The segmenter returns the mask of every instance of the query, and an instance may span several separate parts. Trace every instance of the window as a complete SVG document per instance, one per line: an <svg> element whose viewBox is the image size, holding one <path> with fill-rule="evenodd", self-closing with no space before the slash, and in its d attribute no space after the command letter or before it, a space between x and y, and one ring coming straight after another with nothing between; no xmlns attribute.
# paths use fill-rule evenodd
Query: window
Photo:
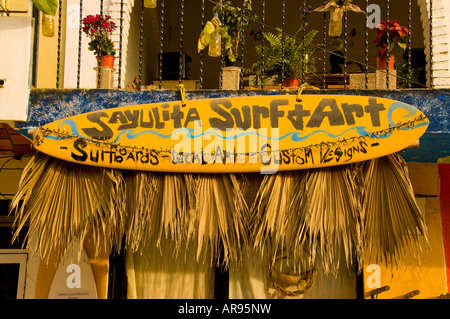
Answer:
<svg viewBox="0 0 450 319"><path fill-rule="evenodd" d="M2 249L0 252L0 299L23 299L25 290L25 280L26 270L27 254L26 250L6 249Z"/></svg>
<svg viewBox="0 0 450 319"><path fill-rule="evenodd" d="M22 229L17 240L13 243L11 242L14 232L13 228L14 216L8 216L9 212L8 208L11 201L7 199L5 200L0 200L0 299L23 299L25 291L26 266L27 262L27 249L21 249L28 228L27 226Z"/></svg>

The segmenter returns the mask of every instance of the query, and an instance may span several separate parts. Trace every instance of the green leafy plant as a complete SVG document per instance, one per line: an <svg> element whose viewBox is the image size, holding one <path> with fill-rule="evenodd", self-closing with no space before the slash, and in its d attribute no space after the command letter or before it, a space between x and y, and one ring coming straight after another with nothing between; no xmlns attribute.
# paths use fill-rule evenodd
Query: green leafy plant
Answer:
<svg viewBox="0 0 450 319"><path fill-rule="evenodd" d="M213 8L213 12L218 14L220 21L222 22L221 35L224 39L225 45L225 51L230 62L235 62L240 42L241 43L244 30L254 21L257 19L257 16L252 14L252 9L251 0L246 0L241 7L233 7L231 1L222 2L222 0Z"/></svg>
<svg viewBox="0 0 450 319"><path fill-rule="evenodd" d="M347 44L347 48L352 47L354 47L355 43L353 39L357 34L357 32L356 28L352 28L348 33L347 35L347 39L346 39L345 35L341 34L342 35L328 38L325 44L328 51L343 50L345 45L345 40L347 40ZM318 45L323 47L323 44L318 44Z"/></svg>
<svg viewBox="0 0 450 319"><path fill-rule="evenodd" d="M317 47L312 44L318 30L312 30L306 33L304 42L297 37L304 30L301 26L291 38L285 35L283 40L281 31L277 34L268 32L264 33L264 37L270 46L264 46L264 77L278 76L279 82L282 72L283 62L284 60L284 75L286 79L301 79L303 74L303 61L305 61L305 73L312 73L316 72L316 64L319 58L314 56ZM255 81L257 86L261 76L261 59L253 64L248 73L256 75ZM257 53L261 58L263 51L263 46L259 44L256 48Z"/></svg>
<svg viewBox="0 0 450 319"><path fill-rule="evenodd" d="M57 6L57 0L32 0L33 5L38 9L45 14L54 16L56 14Z"/></svg>
<svg viewBox="0 0 450 319"><path fill-rule="evenodd" d="M419 78L421 74L424 70L423 68L411 68L411 73L409 70L408 61L404 59L402 61L400 60L395 60L394 64L397 71L397 88L405 88L409 87L409 80L411 80L411 85L412 87L416 87L419 82Z"/></svg>

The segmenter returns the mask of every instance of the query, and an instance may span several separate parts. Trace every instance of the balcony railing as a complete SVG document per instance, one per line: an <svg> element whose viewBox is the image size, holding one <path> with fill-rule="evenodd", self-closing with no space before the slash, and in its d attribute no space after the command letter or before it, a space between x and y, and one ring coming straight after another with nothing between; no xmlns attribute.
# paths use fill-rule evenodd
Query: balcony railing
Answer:
<svg viewBox="0 0 450 319"><path fill-rule="evenodd" d="M293 39L295 44L308 43L301 48L300 63L300 83L307 83L321 89L341 88L346 89L356 88L363 89L379 88L392 89L394 81L399 88L433 87L433 2L405 0L362 0L346 1L282 0L278 1L254 0L250 2L254 19L250 25L244 29L236 51L237 65L242 68L239 80L239 89L257 88L261 89L274 88L267 81L271 74L279 78L278 86L282 89L286 88L284 82L293 63L289 56ZM227 11L227 1L209 0L157 0L157 8L146 8L147 0L97 0L98 8L93 11L92 4L82 0L66 1L59 0L59 8L66 8L65 12L59 9L57 19L56 88L66 87L61 79L62 69L65 68L65 77L76 77L76 88L82 88L82 64L93 53L83 51L82 43L85 36L80 28L82 19L88 14L110 14L118 27L112 37L117 51L115 70L114 87L126 88L125 73L132 68L136 69L135 85L139 88L153 84L160 89L164 87L168 69L175 70L170 80L181 83L193 77L197 82L197 89L223 89L223 76L227 54L223 40L220 57L214 59L208 56L207 48L199 52L196 49L199 35L213 15L213 7ZM389 70L389 62L386 68L380 69L375 66L375 57L378 52L374 42L378 33L370 26L377 21L395 21L413 32L405 34L400 57L396 57L397 68L395 73ZM64 33L70 18L78 23L77 56L76 70L68 70L68 58L63 59L64 45L68 40L69 33ZM274 51L270 41L277 35L281 36L280 66L270 71ZM241 15L249 0L236 0L231 2ZM392 46L396 38L388 37L397 30L387 30L387 46ZM78 8L76 18L69 16L68 5ZM386 50L387 60L392 60L394 51ZM332 14L339 19L336 25L332 25L330 18ZM330 29L339 27L340 23L342 28L341 34ZM328 10L321 12L314 10L322 6ZM154 66L151 71L153 75L147 75L150 65ZM151 37L157 39L148 46ZM129 58L132 54L136 57L135 61ZM311 35L314 30L314 38L309 42ZM382 84L376 83L382 77ZM337 6L330 6L331 1ZM335 10L342 10L341 15Z"/></svg>

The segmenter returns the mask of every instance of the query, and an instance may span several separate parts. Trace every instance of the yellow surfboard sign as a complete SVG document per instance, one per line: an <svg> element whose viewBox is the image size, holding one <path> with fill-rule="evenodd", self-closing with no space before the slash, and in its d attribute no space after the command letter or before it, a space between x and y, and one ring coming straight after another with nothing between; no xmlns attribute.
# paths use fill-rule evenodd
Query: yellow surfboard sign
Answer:
<svg viewBox="0 0 450 319"><path fill-rule="evenodd" d="M37 150L60 159L80 164L121 169L195 173L256 172L270 173L278 171L315 168L347 164L379 157L399 151L416 142L426 130L429 122L422 112L410 105L397 101L383 98L340 95L302 95L300 100L290 95L230 97L210 99L187 100L185 107L178 101L121 107L77 115L45 125L36 132L34 144Z"/></svg>

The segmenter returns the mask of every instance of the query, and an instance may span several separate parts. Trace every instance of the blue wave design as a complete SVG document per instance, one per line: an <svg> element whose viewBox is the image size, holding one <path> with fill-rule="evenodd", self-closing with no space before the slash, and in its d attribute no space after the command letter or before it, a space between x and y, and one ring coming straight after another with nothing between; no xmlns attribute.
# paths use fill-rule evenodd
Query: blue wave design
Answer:
<svg viewBox="0 0 450 319"><path fill-rule="evenodd" d="M403 109L409 112L401 118L407 118L411 117L417 113L418 109L408 104L399 101L395 101L390 107L388 111L388 120L391 126L397 126L397 123L396 123L392 120L393 112L398 109ZM424 126L429 125L429 121L425 121L420 123L413 126L405 126L399 127L399 129L404 130L409 130L418 128Z"/></svg>
<svg viewBox="0 0 450 319"><path fill-rule="evenodd" d="M429 121L425 121L421 123L414 126L410 128L404 128L407 129L413 129L425 126L428 126L429 125Z"/></svg>
<svg viewBox="0 0 450 319"><path fill-rule="evenodd" d="M69 119L64 119L58 126L58 130L59 130L63 127L61 126L67 125L69 126L72 133L74 135L80 136L77 125L72 119L68 118ZM56 140L65 139L64 137L56 136L48 136L47 134L46 138Z"/></svg>
<svg viewBox="0 0 450 319"><path fill-rule="evenodd" d="M70 127L71 131L74 135L79 135L78 127L76 123L71 119L64 119L58 126L58 130L60 130L62 126L67 125Z"/></svg>
<svg viewBox="0 0 450 319"><path fill-rule="evenodd" d="M176 133L174 132L171 134L162 134L153 130L146 130L141 132L135 133L136 130L131 129L127 129L119 133L116 138L113 142L117 142L120 137L125 134L128 139L134 139L138 137L143 134L152 134L157 136L161 138L171 138L172 135Z"/></svg>
<svg viewBox="0 0 450 319"><path fill-rule="evenodd" d="M326 134L330 137L337 138L343 135L352 130L357 130L359 135L371 135L371 133L367 132L365 126L359 126L350 128L339 134L333 134L327 131L323 130L316 131L309 134L305 136L301 136L302 132L290 132L280 137L268 137L254 131L245 131L239 134L232 136L224 136L216 131L211 131L203 132L197 135L193 134L194 130L195 129L183 128L175 130L172 134L162 134L152 130L148 130L136 133L133 133L136 131L131 129L123 131L117 136L114 142L117 142L120 137L125 134L128 139L134 139L144 134L152 134L157 136L161 138L171 138L172 136L181 132L186 132L186 137L195 139L207 135L213 135L221 138L227 140L236 139L243 136L252 135L256 135L264 138L268 140L282 140L290 136L292 141L297 142L303 141L315 134L322 133Z"/></svg>
<svg viewBox="0 0 450 319"><path fill-rule="evenodd" d="M348 132L356 129L358 133L358 134L363 135L370 134L370 133L366 131L366 127L362 126L356 126L358 127L354 127L350 128L339 134L333 134L327 131L322 130L316 131L313 132L305 136L300 136L300 133L295 133L292 138L292 141L296 142L303 141L307 139L311 136L318 133L322 133L326 134L330 137L333 138L337 138L347 133Z"/></svg>

